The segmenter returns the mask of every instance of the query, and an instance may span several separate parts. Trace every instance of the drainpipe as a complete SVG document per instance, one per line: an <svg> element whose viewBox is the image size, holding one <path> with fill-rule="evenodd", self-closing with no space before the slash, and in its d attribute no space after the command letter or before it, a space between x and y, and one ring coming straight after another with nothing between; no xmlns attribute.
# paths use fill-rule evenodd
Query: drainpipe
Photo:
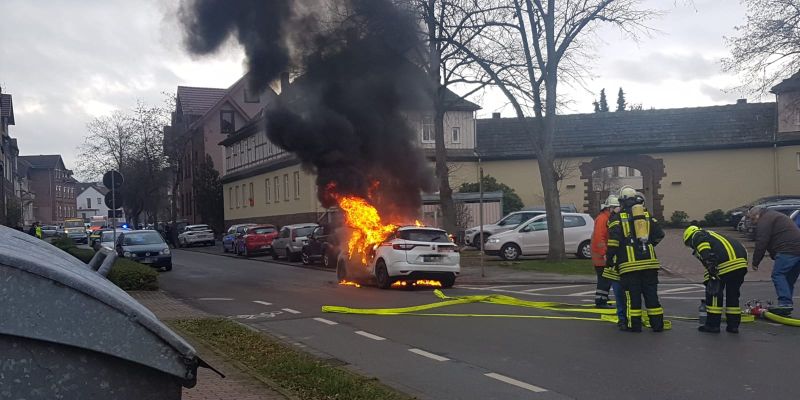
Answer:
<svg viewBox="0 0 800 400"><path fill-rule="evenodd" d="M779 128L780 121L779 120L779 110L778 95L776 92L775 96L776 100L776 113L775 117L776 125L775 129L773 131L773 136L772 140L773 144L773 165L774 187L774 195L778 195L781 193L779 171L778 153L777 142L777 132Z"/></svg>

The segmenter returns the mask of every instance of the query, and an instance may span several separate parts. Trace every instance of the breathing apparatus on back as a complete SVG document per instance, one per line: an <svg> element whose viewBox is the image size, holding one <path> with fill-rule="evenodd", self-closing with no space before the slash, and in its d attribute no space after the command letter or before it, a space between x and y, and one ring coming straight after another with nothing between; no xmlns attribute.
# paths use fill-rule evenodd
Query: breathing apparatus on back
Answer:
<svg viewBox="0 0 800 400"><path fill-rule="evenodd" d="M625 186L620 189L619 199L625 208L629 208L633 222L634 228L634 235L641 245L643 251L647 251L647 247L649 243L650 231L650 226L648 222L644 206L644 199L642 195L638 193L630 186Z"/></svg>

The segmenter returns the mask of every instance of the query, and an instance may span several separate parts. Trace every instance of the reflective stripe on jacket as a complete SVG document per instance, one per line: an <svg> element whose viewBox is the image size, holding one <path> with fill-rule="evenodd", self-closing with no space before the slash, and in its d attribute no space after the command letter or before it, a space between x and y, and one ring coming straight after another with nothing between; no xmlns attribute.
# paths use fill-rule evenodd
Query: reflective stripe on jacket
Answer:
<svg viewBox="0 0 800 400"><path fill-rule="evenodd" d="M610 217L610 211L606 209L599 213L595 219L594 228L591 239L591 244L592 262L595 267L605 267L606 263L605 257L607 249L608 233L608 221Z"/></svg>
<svg viewBox="0 0 800 400"><path fill-rule="evenodd" d="M711 264L715 265L720 276L742 268L747 269L747 252L744 246L737 241L710 230L700 230L693 234L690 240L690 245L695 252L696 256L707 269ZM706 270L704 274L704 282L709 279L708 271Z"/></svg>
<svg viewBox="0 0 800 400"><path fill-rule="evenodd" d="M643 243L636 237L633 219L629 209L626 209L610 218L608 225L609 233L608 246L606 255L618 269L620 274L643 270L660 268L660 263L653 248L664 238L664 233L655 219L649 216L649 212L645 212L645 218L649 226L649 235L647 243Z"/></svg>

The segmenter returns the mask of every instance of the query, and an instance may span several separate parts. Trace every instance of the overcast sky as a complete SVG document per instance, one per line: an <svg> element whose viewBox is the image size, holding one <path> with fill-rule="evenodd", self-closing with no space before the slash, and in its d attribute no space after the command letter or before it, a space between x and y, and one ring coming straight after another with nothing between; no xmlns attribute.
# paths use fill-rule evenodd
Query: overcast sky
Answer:
<svg viewBox="0 0 800 400"><path fill-rule="evenodd" d="M12 136L18 138L21 154L62 154L68 167L74 167L78 146L84 139L86 123L94 117L105 115L116 109L128 109L139 99L155 104L163 101L163 91L175 92L177 85L227 87L243 74L241 51L232 48L212 58L191 58L181 49L179 32L174 20L168 17L171 0L116 1L102 0L3 0L0 9L0 84L4 92L13 95L16 126L11 127ZM637 43L611 29L602 29L591 76L584 81L586 88L561 86L561 94L573 99L567 112L591 112L593 100L604 87L613 108L619 87L623 88L629 103L640 103L647 109L715 105L735 102L742 94L724 90L739 85L737 78L721 72L718 60L727 55L722 36L733 34L733 27L744 23L744 10L737 0L694 0L692 5L683 0L647 0L649 6L666 10L667 14L650 23L659 32ZM487 116L496 110L511 115L502 98L494 93L487 93L475 99L483 107L478 116Z"/></svg>

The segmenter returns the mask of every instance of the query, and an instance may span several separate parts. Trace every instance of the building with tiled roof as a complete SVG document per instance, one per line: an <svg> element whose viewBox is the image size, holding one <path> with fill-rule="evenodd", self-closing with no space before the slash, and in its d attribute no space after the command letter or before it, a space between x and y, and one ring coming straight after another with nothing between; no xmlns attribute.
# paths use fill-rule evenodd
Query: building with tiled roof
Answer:
<svg viewBox="0 0 800 400"><path fill-rule="evenodd" d="M19 160L25 163L29 181L28 186L35 196L33 203L33 216L35 220L45 224L61 224L65 218L76 218L76 182L72 175L72 171L66 168L60 155L31 155L29 156L19 156Z"/></svg>

